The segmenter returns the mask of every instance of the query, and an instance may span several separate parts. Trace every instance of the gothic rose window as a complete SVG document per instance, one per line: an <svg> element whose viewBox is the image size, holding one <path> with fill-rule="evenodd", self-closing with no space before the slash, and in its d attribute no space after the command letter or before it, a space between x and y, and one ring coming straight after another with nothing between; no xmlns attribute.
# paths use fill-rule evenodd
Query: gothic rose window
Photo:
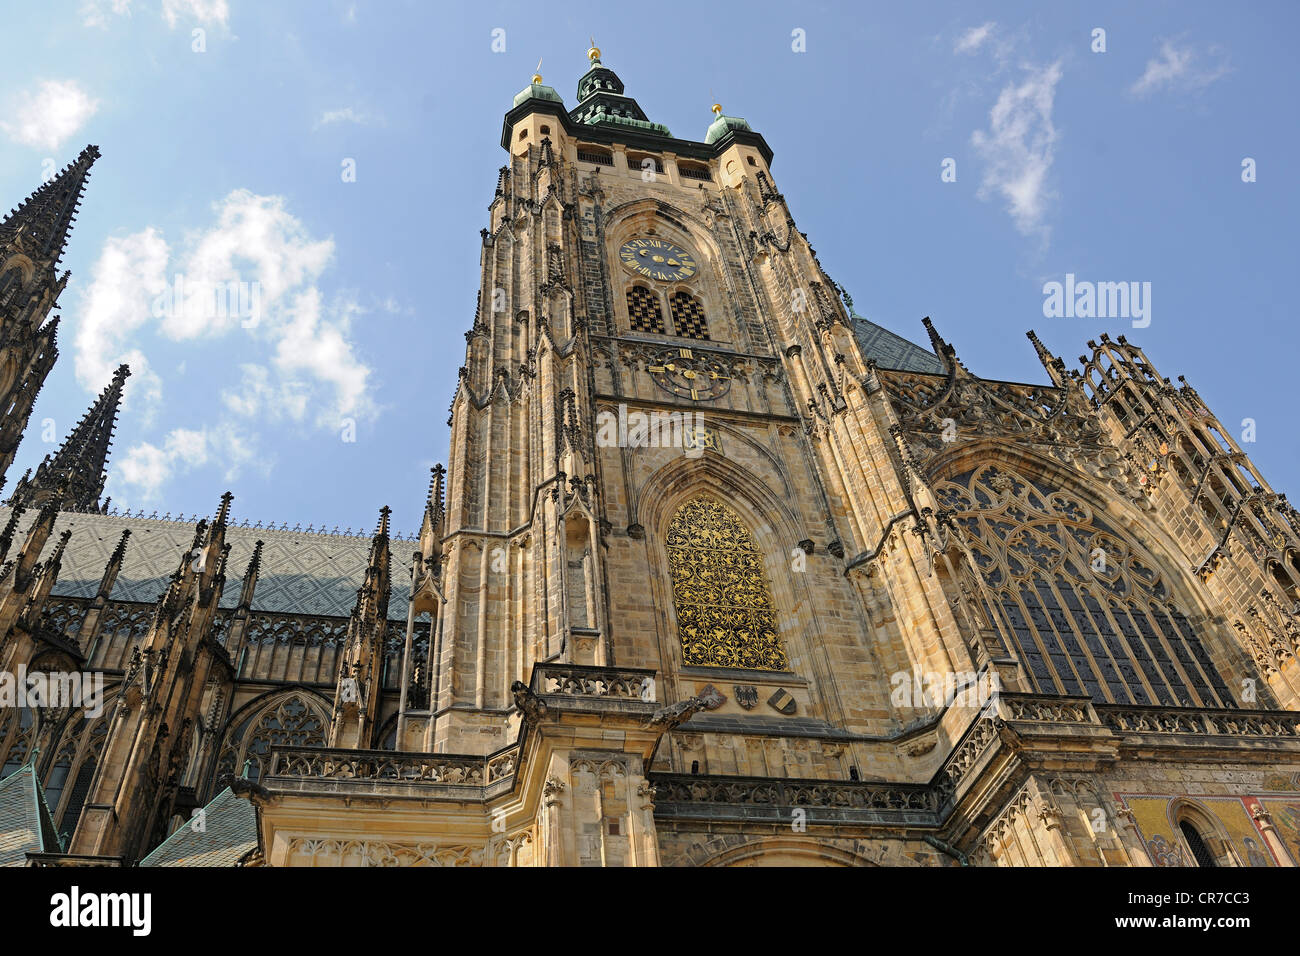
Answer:
<svg viewBox="0 0 1300 956"><path fill-rule="evenodd" d="M678 336L706 341L710 338L703 308L699 300L684 291L677 291L670 296L670 309L675 331Z"/></svg>
<svg viewBox="0 0 1300 956"><path fill-rule="evenodd" d="M777 630L774 607L764 573L762 557L750 533L736 513L712 497L700 496L683 505L669 524L666 546L684 665L692 665L781 671L788 669L788 659Z"/></svg>
<svg viewBox="0 0 1300 956"><path fill-rule="evenodd" d="M652 291L638 284L627 291L627 301L630 325L632 331L666 334L666 329L659 299Z"/></svg>
<svg viewBox="0 0 1300 956"><path fill-rule="evenodd" d="M987 465L936 485L938 501L968 533L974 559L993 598L986 612L1004 634L1008 634L1036 693L1088 695L1098 702L1142 705L1235 707L1235 702L1155 559L1126 534L1110 526L1074 495L1041 487L1002 465Z"/></svg>

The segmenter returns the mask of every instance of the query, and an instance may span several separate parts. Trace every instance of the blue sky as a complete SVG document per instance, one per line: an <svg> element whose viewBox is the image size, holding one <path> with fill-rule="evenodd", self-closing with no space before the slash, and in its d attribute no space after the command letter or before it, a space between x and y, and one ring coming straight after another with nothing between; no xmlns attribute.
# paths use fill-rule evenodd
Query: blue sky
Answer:
<svg viewBox="0 0 1300 956"><path fill-rule="evenodd" d="M1184 373L1235 435L1253 418L1256 441L1243 445L1277 490L1300 494L1300 436L1294 422L1296 225L1299 208L1295 4L702 4L681 11L639 4L475 4L467 9L396 0L53 0L6 11L6 76L0 86L0 200L8 209L90 141L102 149L64 264L74 276L62 300L61 358L47 381L9 483L54 446L40 442L44 418L60 440L123 359L134 367L110 467L109 495L133 509L209 514L223 489L234 490L236 517L342 527L372 526L379 505L391 504L397 530L417 528L430 465L446 456L446 414L477 294L480 235L501 163L500 120L537 65L572 108L590 34L650 117L683 138L702 139L714 97L764 135L775 152L773 176L829 273L852 292L857 312L922 343L927 314L973 372L993 379L1046 380L1023 332L1032 327L1070 365L1099 332L1127 333L1170 379ZM1045 318L1043 284L1070 273L1082 280L1151 282L1150 326L1135 330L1128 319ZM167 300L177 278L258 283L258 322ZM1256 182L1242 182L1243 159L1255 160ZM1105 29L1105 52L1093 52L1095 28ZM940 178L947 158L955 161L956 182Z"/></svg>

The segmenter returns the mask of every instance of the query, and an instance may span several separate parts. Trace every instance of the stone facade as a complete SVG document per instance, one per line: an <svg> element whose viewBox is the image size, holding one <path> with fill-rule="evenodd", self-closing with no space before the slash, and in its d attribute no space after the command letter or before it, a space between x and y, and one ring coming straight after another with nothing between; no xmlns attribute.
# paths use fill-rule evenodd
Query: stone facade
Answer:
<svg viewBox="0 0 1300 956"><path fill-rule="evenodd" d="M11 774L38 743L49 815L66 833L67 863L226 861L275 866L1075 865L1079 866L1300 864L1300 515L1268 485L1190 385L1172 386L1134 343L1102 335L1072 372L1030 333L1048 384L983 381L926 319L929 351L858 317L794 223L762 136L720 110L702 142L678 139L647 119L594 49L573 112L536 76L503 121L504 165L482 234L481 292L451 408L449 462L435 469L411 562L391 541L386 508L370 538L237 526L229 499L184 542L176 522L110 514L83 475L104 459L70 450L15 493L0 560L27 534L0 581L0 668L102 671L110 685L105 715L0 713L0 757ZM60 570L83 565L110 528L118 542L98 583ZM178 833L191 810L219 813L221 847ZM246 568L238 590L224 586L233 553ZM62 865L44 844L28 857L40 865ZM300 539L325 556L302 564ZM103 407L87 418L112 431Z"/></svg>

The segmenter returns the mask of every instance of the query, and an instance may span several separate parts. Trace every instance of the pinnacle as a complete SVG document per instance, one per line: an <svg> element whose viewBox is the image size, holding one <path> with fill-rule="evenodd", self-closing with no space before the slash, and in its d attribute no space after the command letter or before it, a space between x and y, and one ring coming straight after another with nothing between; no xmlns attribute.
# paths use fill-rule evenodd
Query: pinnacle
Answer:
<svg viewBox="0 0 1300 956"><path fill-rule="evenodd" d="M33 479L28 474L20 481L11 500L34 503L54 499L60 506L76 509L97 508L106 478L106 464L126 378L130 375L129 366L123 364L118 367L111 383L103 390L56 452L42 461Z"/></svg>
<svg viewBox="0 0 1300 956"><path fill-rule="evenodd" d="M35 251L47 258L50 264L57 263L61 257L88 179L90 167L101 154L96 145L88 145L81 152L75 161L64 167L59 174L38 188L0 223L0 243L11 241L21 233L35 245Z"/></svg>

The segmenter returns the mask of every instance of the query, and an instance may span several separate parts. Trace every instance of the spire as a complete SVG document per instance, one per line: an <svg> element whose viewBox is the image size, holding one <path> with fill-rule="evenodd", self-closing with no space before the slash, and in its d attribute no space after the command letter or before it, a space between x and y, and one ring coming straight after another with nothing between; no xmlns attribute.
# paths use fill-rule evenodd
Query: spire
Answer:
<svg viewBox="0 0 1300 956"><path fill-rule="evenodd" d="M239 607L250 609L259 575L264 542L259 539L255 543L253 552L245 572L242 584Z"/></svg>
<svg viewBox="0 0 1300 956"><path fill-rule="evenodd" d="M132 531L128 528L123 530L118 542L105 567L97 593L97 597L107 600L110 595L125 558L128 540Z"/></svg>
<svg viewBox="0 0 1300 956"><path fill-rule="evenodd" d="M366 573L362 588L358 592L358 597L355 614L372 615L374 620L382 621L386 619L390 593L390 573L389 522L391 510L387 505L380 509L379 522L372 540Z"/></svg>
<svg viewBox="0 0 1300 956"><path fill-rule="evenodd" d="M667 127L650 121L635 99L624 95L624 85L616 73L601 63L601 51L595 46L594 41L587 52L590 68L579 80L577 94L579 103L569 114L571 120L581 124L596 126L603 125L646 132L666 137L671 135Z"/></svg>
<svg viewBox="0 0 1300 956"><path fill-rule="evenodd" d="M10 502L38 505L52 499L64 510L97 510L106 478L106 464L126 379L130 374L129 367L124 363L118 367L112 380L88 410L54 455L46 457L38 467L34 478L22 477Z"/></svg>
<svg viewBox="0 0 1300 956"><path fill-rule="evenodd" d="M1041 362L1056 386L1061 386L1067 376L1064 362L1049 351L1032 329L1026 333L1036 351Z"/></svg>
<svg viewBox="0 0 1300 956"><path fill-rule="evenodd" d="M36 190L0 223L0 244L11 242L21 235L23 244L31 257L46 260L52 267L61 258L91 167L100 154L98 146L88 145L74 162L65 167L59 174Z"/></svg>
<svg viewBox="0 0 1300 956"><path fill-rule="evenodd" d="M928 334L934 354L942 360L950 373L955 371L959 367L964 368L956 356L955 349L940 336L929 316L922 318L922 323Z"/></svg>

